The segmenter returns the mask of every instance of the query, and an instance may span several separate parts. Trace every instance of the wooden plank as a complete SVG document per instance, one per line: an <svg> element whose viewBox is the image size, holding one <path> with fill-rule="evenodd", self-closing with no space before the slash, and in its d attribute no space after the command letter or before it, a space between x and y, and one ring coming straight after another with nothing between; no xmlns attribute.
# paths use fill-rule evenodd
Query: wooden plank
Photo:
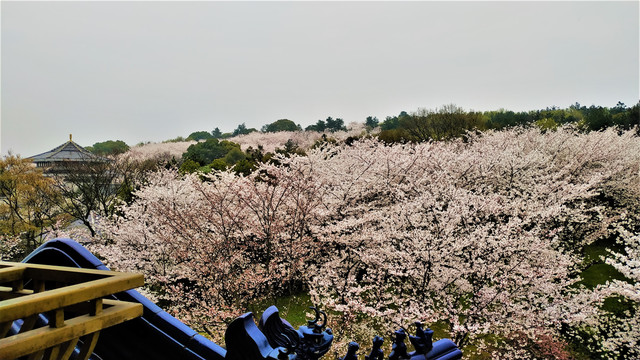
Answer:
<svg viewBox="0 0 640 360"><path fill-rule="evenodd" d="M65 325L64 314L64 309L60 308L62 309L57 309L52 311L52 315L50 318L50 326L56 328L60 328L64 326Z"/></svg>
<svg viewBox="0 0 640 360"><path fill-rule="evenodd" d="M0 268L4 267L36 269L44 270L48 270L56 272L75 273L94 274L99 275L103 275L110 276L107 274L122 274L125 272L120 272L108 270L102 270L82 268L71 267L51 265L28 263L14 262L0 261Z"/></svg>
<svg viewBox="0 0 640 360"><path fill-rule="evenodd" d="M99 336L99 332L95 332L84 337L83 340L83 345L77 357L78 360L88 360L92 353L96 345Z"/></svg>
<svg viewBox="0 0 640 360"><path fill-rule="evenodd" d="M59 328L45 327L36 329L23 334L19 334L6 338L0 340L0 360L6 360L13 359L40 351L49 347L64 343L71 340L132 319L142 315L142 305L137 303L117 302L117 305L104 309L102 314L94 316L86 315L71 319L69 319L65 322L66 326Z"/></svg>
<svg viewBox="0 0 640 360"><path fill-rule="evenodd" d="M35 292L36 293L45 291L45 282L44 280L34 279L33 282L33 292Z"/></svg>
<svg viewBox="0 0 640 360"><path fill-rule="evenodd" d="M33 291L28 289L24 289L20 291L16 292L13 292L12 288L8 287L0 286L0 301L16 298L21 297L19 296L29 295L33 293Z"/></svg>
<svg viewBox="0 0 640 360"><path fill-rule="evenodd" d="M45 350L40 350L40 351L33 353L28 356L27 360L38 360L42 359L42 358L44 354Z"/></svg>
<svg viewBox="0 0 640 360"><path fill-rule="evenodd" d="M13 322L11 321L7 321L9 322L0 323L0 339L5 337L8 332L11 328Z"/></svg>
<svg viewBox="0 0 640 360"><path fill-rule="evenodd" d="M23 275L25 270L25 268L21 267L6 267L4 268L0 268L0 283L5 283L12 282L18 280L23 279Z"/></svg>
<svg viewBox="0 0 640 360"><path fill-rule="evenodd" d="M59 345L57 346L56 346L46 349L44 354L43 356L43 360L51 360L55 359L59 356L60 352L60 345Z"/></svg>
<svg viewBox="0 0 640 360"><path fill-rule="evenodd" d="M23 279L19 279L12 282L12 292L16 292L21 291L24 289L24 281Z"/></svg>
<svg viewBox="0 0 640 360"><path fill-rule="evenodd" d="M92 300L90 301L83 302L76 304L67 306L64 308L66 317L73 317L86 314L93 315L91 311L96 311L96 314L98 314L97 310L97 301ZM102 301L102 309L106 307L113 306L116 300L104 299L98 299Z"/></svg>
<svg viewBox="0 0 640 360"><path fill-rule="evenodd" d="M56 360L69 360L78 342L79 338L75 338L61 345L61 350L59 355L57 359L53 359Z"/></svg>
<svg viewBox="0 0 640 360"><path fill-rule="evenodd" d="M38 314L34 314L25 318L21 327L20 328L19 333L23 333L32 330L39 316Z"/></svg>
<svg viewBox="0 0 640 360"><path fill-rule="evenodd" d="M26 317L33 314L41 313L64 307L70 305L116 293L144 285L143 275L139 274L121 273L116 276L112 276L84 283L64 287L39 293L35 293L17 298L5 300L0 302L0 323L7 321Z"/></svg>
<svg viewBox="0 0 640 360"><path fill-rule="evenodd" d="M25 269L26 274L22 277L52 281L57 281L68 284L69 283L76 283L86 281L90 281L105 277L115 276L134 273L121 272L106 270L89 269L37 264L0 261L0 271L3 266L14 268Z"/></svg>
<svg viewBox="0 0 640 360"><path fill-rule="evenodd" d="M90 301L91 305L91 308L89 314L93 316L98 315L102 312L103 306L103 300L104 299L101 298L97 299Z"/></svg>
<svg viewBox="0 0 640 360"><path fill-rule="evenodd" d="M37 280L44 280L52 282L59 282L65 285L70 284L74 284L91 281L115 275L116 274L99 273L71 271L72 268L65 270L46 269L38 268L27 268L25 271L25 277Z"/></svg>

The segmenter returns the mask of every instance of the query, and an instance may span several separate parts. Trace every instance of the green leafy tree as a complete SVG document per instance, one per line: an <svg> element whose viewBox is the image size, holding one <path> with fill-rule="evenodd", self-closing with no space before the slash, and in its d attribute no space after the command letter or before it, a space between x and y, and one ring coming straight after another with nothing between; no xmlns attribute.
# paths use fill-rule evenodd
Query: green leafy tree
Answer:
<svg viewBox="0 0 640 360"><path fill-rule="evenodd" d="M629 117L631 126L637 126L636 130L640 136L640 100L638 103L629 109Z"/></svg>
<svg viewBox="0 0 640 360"><path fill-rule="evenodd" d="M552 130L556 130L559 126L557 122L552 118L545 118L539 120L535 122L535 125L544 131Z"/></svg>
<svg viewBox="0 0 640 360"><path fill-rule="evenodd" d="M241 160L246 159L246 157L245 153L240 150L240 148L236 148L234 147L228 152L224 158L225 162L228 164L233 165L237 163L237 162Z"/></svg>
<svg viewBox="0 0 640 360"><path fill-rule="evenodd" d="M300 126L295 124L294 122L288 119L281 119L274 122L263 127L263 132L269 132L292 131L296 131L301 130Z"/></svg>
<svg viewBox="0 0 640 360"><path fill-rule="evenodd" d="M390 130L397 129L400 125L400 120L404 118L409 116L409 114L405 111L401 111L399 115L394 117L388 116L385 119L380 125L381 130Z"/></svg>
<svg viewBox="0 0 640 360"><path fill-rule="evenodd" d="M640 115L639 117L640 102L630 108L626 107L623 103L619 102L615 109L611 109L612 117L612 121L614 125L619 127L622 129L628 130L636 126L638 133L640 133Z"/></svg>
<svg viewBox="0 0 640 360"><path fill-rule="evenodd" d="M571 107L566 110L566 122L576 124L584 120L584 113L579 109L573 108Z"/></svg>
<svg viewBox="0 0 640 360"><path fill-rule="evenodd" d="M223 134L219 128L217 126L212 132L211 134L213 138L220 138L224 135Z"/></svg>
<svg viewBox="0 0 640 360"><path fill-rule="evenodd" d="M176 138L170 139L163 141L163 143L171 143L182 142L186 141L184 137L182 136L177 136ZM144 145L144 143L141 143L137 145Z"/></svg>
<svg viewBox="0 0 640 360"><path fill-rule="evenodd" d="M244 122L243 124L238 125L238 127L233 131L232 136L236 136L240 135L249 134L249 133L257 131L256 129L252 128L247 128Z"/></svg>
<svg viewBox="0 0 640 360"><path fill-rule="evenodd" d="M395 117L387 116L384 121L380 124L380 127L382 131L391 130L398 128L399 124L398 117Z"/></svg>
<svg viewBox="0 0 640 360"><path fill-rule="evenodd" d="M249 176L252 173L257 169L257 165L249 160L247 159L243 159L239 161L233 166L233 171L237 174L241 174L245 176Z"/></svg>
<svg viewBox="0 0 640 360"><path fill-rule="evenodd" d="M206 131L197 131L192 133L187 137L187 141L192 140L196 141L209 139L214 137L213 135Z"/></svg>
<svg viewBox="0 0 640 360"><path fill-rule="evenodd" d="M586 112L584 121L586 126L588 130L596 131L601 130L613 125L613 119L609 110L609 109L599 106L592 105Z"/></svg>
<svg viewBox="0 0 640 360"><path fill-rule="evenodd" d="M283 148L279 148L275 150L276 153L285 155L285 156L289 157L292 155L300 155L304 156L306 155L303 149L300 148L298 144L291 139L290 139L285 143Z"/></svg>
<svg viewBox="0 0 640 360"><path fill-rule="evenodd" d="M344 122L343 119L339 118L333 119L332 117L328 117L325 122L326 122L326 130L328 130L332 132L339 131L346 131L346 126L344 126Z"/></svg>
<svg viewBox="0 0 640 360"><path fill-rule="evenodd" d="M366 119L365 125L370 128L372 129L378 127L379 123L379 121L377 117L368 116Z"/></svg>
<svg viewBox="0 0 640 360"><path fill-rule="evenodd" d="M628 108L625 104L620 101L618 101L618 102L615 107L614 107L610 109L610 113L613 115L626 112L628 109Z"/></svg>
<svg viewBox="0 0 640 360"><path fill-rule="evenodd" d="M214 160L220 158L224 158L231 149L241 147L238 144L225 140L220 141L214 138L210 138L203 142L191 145L183 155L183 160L191 160L199 164L201 167L209 164Z"/></svg>
<svg viewBox="0 0 640 360"><path fill-rule="evenodd" d="M246 151L247 157L252 163L257 164L265 162L268 162L272 154L268 152L266 154L262 145L259 145L255 148L251 147L248 147Z"/></svg>
<svg viewBox="0 0 640 360"><path fill-rule="evenodd" d="M224 158L220 158L212 161L211 165L210 163L210 168L216 170L222 171L226 170L229 166L229 165Z"/></svg>
<svg viewBox="0 0 640 360"><path fill-rule="evenodd" d="M188 173L192 173L198 170L201 166L199 163L191 159L185 159L187 160L183 161L179 168L180 172L183 174Z"/></svg>
<svg viewBox="0 0 640 360"><path fill-rule="evenodd" d="M108 141L100 142L95 143L94 145L86 148L89 151L97 155L103 156L116 155L127 152L130 148L124 141L118 140L114 141L109 139Z"/></svg>
<svg viewBox="0 0 640 360"><path fill-rule="evenodd" d="M449 104L435 110L421 109L412 115L404 117L400 120L400 127L406 131L411 141L446 140L463 135L466 131L478 128L482 128L482 115L478 113L467 113L460 107L453 104Z"/></svg>
<svg viewBox="0 0 640 360"><path fill-rule="evenodd" d="M484 120L486 129L501 129L516 126L529 124L535 121L545 117L544 115L537 113L518 112L508 111L504 109L499 109L501 110L484 112L483 116L486 120Z"/></svg>
<svg viewBox="0 0 640 360"><path fill-rule="evenodd" d="M378 134L378 139L382 141L387 144L400 143L408 142L409 136L404 129L398 128L393 128L395 129L383 130Z"/></svg>
<svg viewBox="0 0 640 360"><path fill-rule="evenodd" d="M6 238L14 238L19 239L23 242L22 250L31 251L43 241L47 228L57 221L63 218L55 204L60 195L55 189L52 179L44 176L41 168L36 168L30 160L11 155L7 155L0 160L0 243Z"/></svg>
<svg viewBox="0 0 640 360"><path fill-rule="evenodd" d="M311 125L306 128L305 127L305 131L311 131L322 132L326 129L326 125L325 121L321 120L318 120L316 124Z"/></svg>

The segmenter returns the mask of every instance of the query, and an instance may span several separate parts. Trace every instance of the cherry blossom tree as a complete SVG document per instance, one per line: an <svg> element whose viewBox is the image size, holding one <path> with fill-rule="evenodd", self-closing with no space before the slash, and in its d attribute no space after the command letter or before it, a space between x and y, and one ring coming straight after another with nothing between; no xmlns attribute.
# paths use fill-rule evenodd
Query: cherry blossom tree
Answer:
<svg viewBox="0 0 640 360"><path fill-rule="evenodd" d="M16 261L18 256L23 255L23 248L21 245L21 238L17 237L5 235L0 235L0 260L9 261Z"/></svg>
<svg viewBox="0 0 640 360"><path fill-rule="evenodd" d="M611 256L605 261L625 276L625 280L612 280L607 289L609 300L614 301L618 304L616 311L605 311L595 315L590 324L589 328L578 330L591 334L591 338L586 347L594 354L606 359L627 359L640 357L640 233L633 234L620 225L613 228L620 234L618 241L624 246L622 253L612 252Z"/></svg>
<svg viewBox="0 0 640 360"><path fill-rule="evenodd" d="M321 200L321 187L310 179L313 175L311 170L282 166L264 165L251 177L238 176L230 172L217 172L202 178L198 175L179 175L175 170L162 170L148 177L149 184L135 193L136 201L121 209L121 215L112 223L104 224L103 234L109 234L108 243L94 244L92 249L106 258L108 265L118 269L143 272L149 289L156 292L158 299L184 321L198 329L206 331L216 338L222 335L225 323L239 315L248 304L259 296L276 296L300 289L305 262L313 254L314 246L308 227ZM284 165L288 159L280 159Z"/></svg>
<svg viewBox="0 0 640 360"><path fill-rule="evenodd" d="M247 134L237 136L229 139L231 141L241 145L242 150L246 151L248 147L257 148L261 146L265 152L275 153L276 148L283 148L289 140L296 144L304 150L311 148L318 140L324 137L333 139L336 141L343 141L350 137L355 138L360 137L366 133L366 128L364 124L356 123L350 123L348 127L347 131L328 132L320 133L313 131L284 131L273 133L254 132Z"/></svg>
<svg viewBox="0 0 640 360"><path fill-rule="evenodd" d="M129 151L122 155L132 160L136 160L141 161L150 159L158 161L167 161L173 158L180 159L182 155L188 148L190 146L198 142L195 141L182 141L180 142L151 143L133 147L129 149Z"/></svg>
<svg viewBox="0 0 640 360"><path fill-rule="evenodd" d="M386 319L388 324L406 324L414 319L448 324L451 337L462 347L474 341L480 350L489 350L487 334L496 334L503 339L526 338L527 342L500 344L503 349L510 345L512 354L544 337L556 337L562 325L580 323L595 312L604 295L598 290L588 291L579 286L576 265L579 261L573 249L579 240L559 236L566 226L581 222L591 209L587 200L596 196L602 184L638 163L639 141L629 133L619 137L614 131L582 135L566 129L542 135L539 131L518 129L468 137L467 142L457 141L386 147L374 141L367 141L308 154L310 158L323 159L316 170L327 181L326 210L317 231L323 238L324 260L315 270L311 288L315 300L343 313L364 314L376 319Z"/></svg>

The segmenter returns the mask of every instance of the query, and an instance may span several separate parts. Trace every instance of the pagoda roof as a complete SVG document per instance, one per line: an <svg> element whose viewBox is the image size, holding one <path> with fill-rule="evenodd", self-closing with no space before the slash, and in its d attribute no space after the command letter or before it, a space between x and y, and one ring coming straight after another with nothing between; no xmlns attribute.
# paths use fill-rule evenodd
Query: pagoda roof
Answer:
<svg viewBox="0 0 640 360"><path fill-rule="evenodd" d="M100 157L90 152L74 142L70 136L69 141L47 152L29 157L34 163L47 162L78 161L80 162L87 161L108 161L108 159Z"/></svg>

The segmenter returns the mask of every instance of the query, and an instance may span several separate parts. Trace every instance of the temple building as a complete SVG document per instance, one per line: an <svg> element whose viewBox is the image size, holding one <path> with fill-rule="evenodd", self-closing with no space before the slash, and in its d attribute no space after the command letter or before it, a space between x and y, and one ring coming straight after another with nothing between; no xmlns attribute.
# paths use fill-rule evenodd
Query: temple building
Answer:
<svg viewBox="0 0 640 360"><path fill-rule="evenodd" d="M38 168L44 168L45 172L59 172L59 170L70 164L76 164L98 162L106 162L111 160L96 155L83 148L72 140L72 136L70 133L69 137L69 141L51 150L28 158L32 160Z"/></svg>

